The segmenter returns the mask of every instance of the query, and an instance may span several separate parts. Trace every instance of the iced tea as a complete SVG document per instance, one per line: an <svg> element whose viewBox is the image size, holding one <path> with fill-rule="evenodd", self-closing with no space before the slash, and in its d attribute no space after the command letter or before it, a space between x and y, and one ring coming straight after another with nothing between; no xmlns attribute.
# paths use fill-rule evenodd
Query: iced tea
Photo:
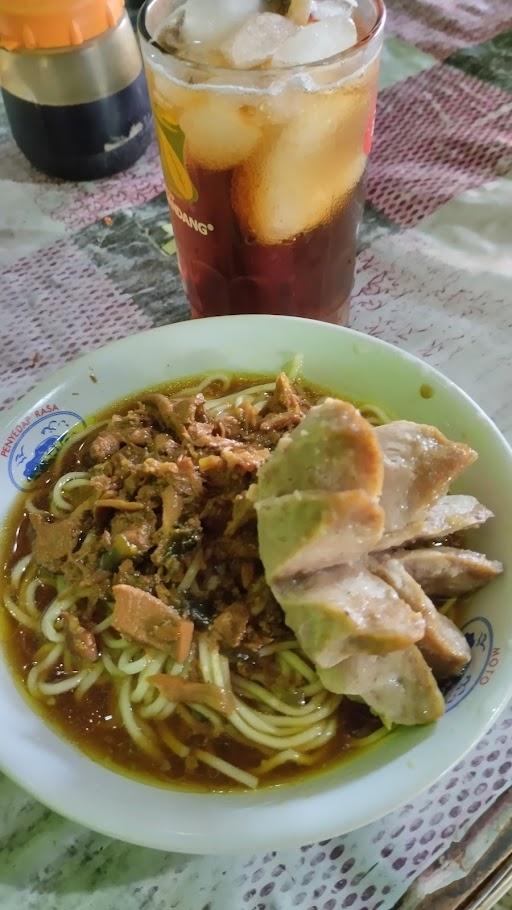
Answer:
<svg viewBox="0 0 512 910"><path fill-rule="evenodd" d="M346 322L354 274L356 238L363 200L363 177L373 129L383 15L379 0L361 0L353 12L351 0L296 0L266 3L259 0L190 0L177 6L166 0L150 0L141 14L141 35L158 139L182 277L194 316L263 312L304 316L337 323ZM194 29L202 37L187 42ZM215 9L215 23L204 14ZM194 11L187 32L187 12ZM307 33L310 26L317 26L313 36ZM293 20L305 16L304 25Z"/></svg>

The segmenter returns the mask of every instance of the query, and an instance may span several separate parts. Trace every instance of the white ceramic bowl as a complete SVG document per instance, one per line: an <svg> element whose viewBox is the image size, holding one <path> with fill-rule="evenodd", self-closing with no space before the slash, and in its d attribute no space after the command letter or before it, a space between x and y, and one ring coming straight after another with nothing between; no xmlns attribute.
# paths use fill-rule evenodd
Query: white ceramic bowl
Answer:
<svg viewBox="0 0 512 910"><path fill-rule="evenodd" d="M49 729L21 696L4 661L0 661L0 764L6 773L54 810L98 831L141 845L186 852L222 853L296 845L343 833L364 825L413 798L463 756L496 717L512 694L512 678L506 664L512 632L512 575L510 571L472 598L465 619L473 644L473 660L467 673L450 695L449 712L434 726L399 731L360 757L297 784L238 794L195 794L147 785L113 772L96 763ZM71 364L30 392L5 420L0 436L0 516L5 516L19 487L23 487L27 459L40 457L42 442L110 403L156 383L219 368L232 371L275 372L297 351L304 355L304 377L339 394L380 404L397 416L436 425L450 437L470 443L481 457L463 478L460 489L476 495L495 512L496 518L472 537L475 546L508 564L512 529L512 452L495 426L466 394L425 363L380 341L349 330L306 320L267 316L241 316L203 320L167 326L116 342ZM421 397L420 388L426 385L433 391L430 398Z"/></svg>

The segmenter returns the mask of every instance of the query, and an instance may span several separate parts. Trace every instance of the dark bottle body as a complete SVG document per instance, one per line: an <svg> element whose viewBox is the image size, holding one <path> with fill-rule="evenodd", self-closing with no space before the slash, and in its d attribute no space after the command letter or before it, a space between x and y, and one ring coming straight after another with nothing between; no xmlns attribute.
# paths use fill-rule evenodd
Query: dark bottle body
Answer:
<svg viewBox="0 0 512 910"><path fill-rule="evenodd" d="M2 93L13 136L19 148L34 167L53 177L75 180L97 179L111 175L128 167L138 159L148 145L152 136L152 119L139 49L127 14L109 31L77 48L52 51L32 51L2 52L5 72Z"/></svg>

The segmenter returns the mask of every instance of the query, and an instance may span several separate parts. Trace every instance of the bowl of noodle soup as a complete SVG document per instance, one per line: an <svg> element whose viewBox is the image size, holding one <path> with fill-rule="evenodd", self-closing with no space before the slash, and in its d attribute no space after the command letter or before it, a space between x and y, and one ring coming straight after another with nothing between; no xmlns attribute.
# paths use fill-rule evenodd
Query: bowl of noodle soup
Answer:
<svg viewBox="0 0 512 910"><path fill-rule="evenodd" d="M506 564L512 509L512 457L497 428L463 392L425 363L384 343L343 328L292 318L250 316L217 318L164 327L114 343L64 368L27 395L3 422L0 482L4 576L0 680L5 734L0 745L0 765L14 779L55 810L101 832L146 846L189 852L216 853L305 843L358 828L409 800L462 757L512 694L503 661L512 626L504 608L510 584L507 573L457 606L457 624L467 630L474 649L469 669L444 692L448 711L436 724L388 729L373 712L326 689L283 617L264 580L254 522L247 510L247 493L258 473L262 457L326 395L353 402L372 427L400 418L434 426L451 438L473 446L480 458L458 482L457 492L477 496L494 512L495 519L470 535L471 545ZM140 610L151 611L151 622L140 625Z"/></svg>

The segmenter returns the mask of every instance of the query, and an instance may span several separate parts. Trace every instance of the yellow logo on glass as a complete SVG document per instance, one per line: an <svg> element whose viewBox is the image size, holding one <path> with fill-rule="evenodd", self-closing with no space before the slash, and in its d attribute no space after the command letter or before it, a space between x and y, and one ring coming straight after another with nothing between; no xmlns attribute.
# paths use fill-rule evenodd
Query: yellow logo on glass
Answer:
<svg viewBox="0 0 512 910"><path fill-rule="evenodd" d="M197 191L189 176L184 159L184 152L185 136L178 124L166 120L157 114L155 118L157 135L159 143L163 169L169 192L186 202L195 202L198 197Z"/></svg>

